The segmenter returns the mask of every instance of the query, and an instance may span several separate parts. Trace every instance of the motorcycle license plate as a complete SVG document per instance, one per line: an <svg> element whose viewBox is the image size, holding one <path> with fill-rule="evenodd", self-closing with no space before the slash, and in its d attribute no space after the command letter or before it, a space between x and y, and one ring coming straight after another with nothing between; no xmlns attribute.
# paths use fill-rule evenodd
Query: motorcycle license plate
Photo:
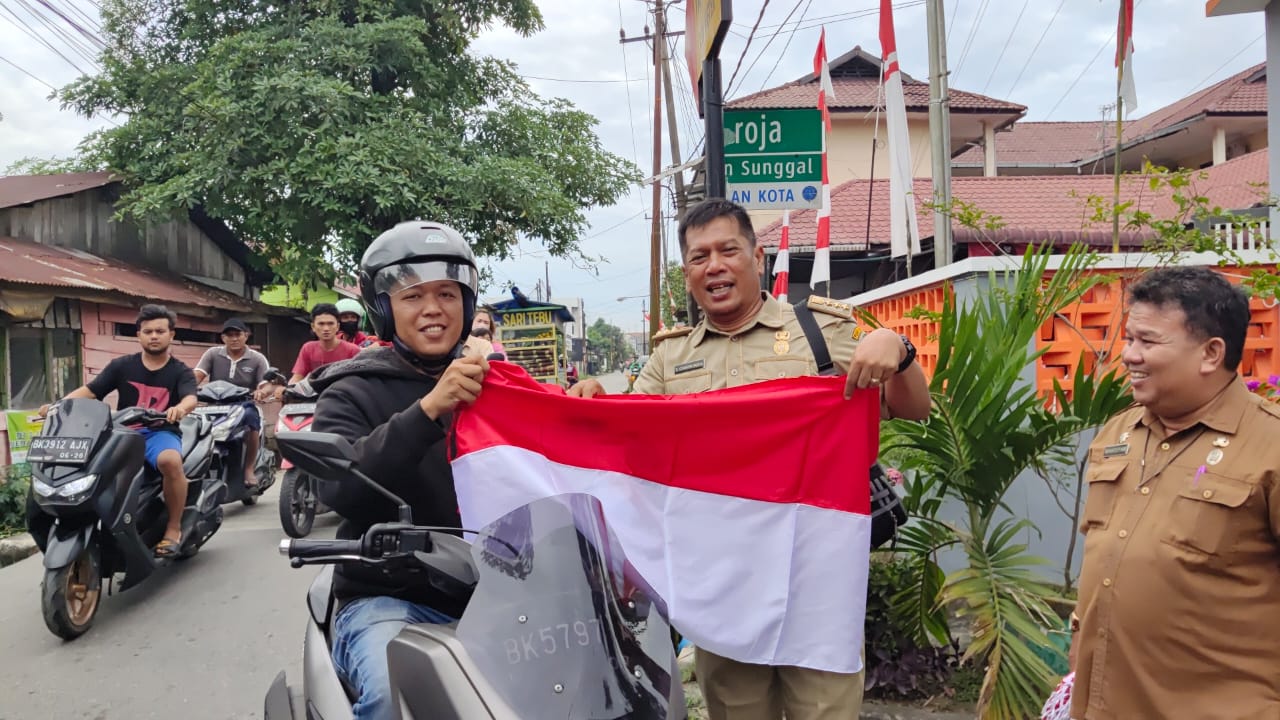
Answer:
<svg viewBox="0 0 1280 720"><path fill-rule="evenodd" d="M280 414L292 416L293 415L314 414L317 403L292 403L282 407Z"/></svg>
<svg viewBox="0 0 1280 720"><path fill-rule="evenodd" d="M235 406L231 405L210 405L197 407L194 411L195 413L205 415L225 415L230 413Z"/></svg>
<svg viewBox="0 0 1280 720"><path fill-rule="evenodd" d="M87 461L93 442L92 438L48 436L37 436L31 439L27 454L27 462L62 464L81 464Z"/></svg>

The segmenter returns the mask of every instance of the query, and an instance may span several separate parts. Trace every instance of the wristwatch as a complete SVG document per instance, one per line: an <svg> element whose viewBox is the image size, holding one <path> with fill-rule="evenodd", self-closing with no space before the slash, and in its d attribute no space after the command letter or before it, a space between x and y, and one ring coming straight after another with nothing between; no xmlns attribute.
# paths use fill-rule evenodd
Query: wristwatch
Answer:
<svg viewBox="0 0 1280 720"><path fill-rule="evenodd" d="M917 355L917 349L907 336L900 335L901 340L906 349L906 356L897 368L896 373L901 373L907 370L915 360Z"/></svg>

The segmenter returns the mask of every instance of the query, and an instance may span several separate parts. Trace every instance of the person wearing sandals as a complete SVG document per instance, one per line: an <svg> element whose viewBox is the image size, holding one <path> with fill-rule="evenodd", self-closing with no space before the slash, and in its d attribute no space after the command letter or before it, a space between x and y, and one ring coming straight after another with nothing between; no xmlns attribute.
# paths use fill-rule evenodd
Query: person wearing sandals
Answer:
<svg viewBox="0 0 1280 720"><path fill-rule="evenodd" d="M141 352L117 358L108 363L94 379L68 394L66 398L103 399L113 391L118 394L117 408L140 407L166 413L168 423L163 428L138 430L145 438L145 457L147 465L160 473L163 479L162 489L168 516L168 523L163 537L154 549L156 557L165 558L175 554L181 542L181 521L188 481L183 471L178 423L197 406L197 381L191 368L170 354L170 347L175 335L176 314L161 305L147 304L140 309L136 323ZM40 408L41 417L47 414L49 405Z"/></svg>

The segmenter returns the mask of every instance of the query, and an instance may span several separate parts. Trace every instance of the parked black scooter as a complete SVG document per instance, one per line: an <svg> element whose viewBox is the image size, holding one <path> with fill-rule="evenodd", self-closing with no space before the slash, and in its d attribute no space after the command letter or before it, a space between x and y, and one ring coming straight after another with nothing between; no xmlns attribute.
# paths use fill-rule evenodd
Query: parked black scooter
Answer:
<svg viewBox="0 0 1280 720"><path fill-rule="evenodd" d="M28 527L43 550L42 613L51 632L70 641L89 630L98 611L102 581L122 572L121 591L140 583L169 560L154 558L152 547L162 538L168 519L159 473L145 466L145 439L134 428L164 426L165 414L143 408L129 408L113 414L109 405L93 399L72 399L53 404L39 434L30 443L27 458L32 470L32 494L40 512L28 518ZM213 450L212 421L193 413L180 423L184 470L189 481L182 521L183 540L174 559L190 558L218 529L224 516L217 497L221 483L207 475Z"/></svg>
<svg viewBox="0 0 1280 720"><path fill-rule="evenodd" d="M377 489L400 507L400 522L372 526L360 540L283 540L280 548L294 566L358 563L372 567L418 570L423 580L467 603L465 613L456 625L409 625L387 647L394 703L400 720L594 720L598 719L675 720L685 717L685 703L664 603L627 562L620 545L605 526L599 501L582 494L543 499L518 508L479 532L474 545L433 527L413 526L409 506L356 469L350 444L329 433L282 433L276 437L286 457L326 482L352 475ZM351 719L351 692L340 680L331 661L330 628L335 611L331 568L323 569L306 597L310 612L304 647L303 684L290 687L281 671L266 694L266 720Z"/></svg>
<svg viewBox="0 0 1280 720"><path fill-rule="evenodd" d="M250 487L245 484L243 475L245 446L244 439L249 430L244 421L246 403L252 402L252 391L227 381L219 380L205 383L197 390L197 399L201 404L192 412L211 420L214 451L209 471L222 485L224 489L219 500L222 504L240 502L247 506L255 505L258 499L275 481L275 473L256 473L257 485ZM262 461L260 452L255 464L260 465Z"/></svg>

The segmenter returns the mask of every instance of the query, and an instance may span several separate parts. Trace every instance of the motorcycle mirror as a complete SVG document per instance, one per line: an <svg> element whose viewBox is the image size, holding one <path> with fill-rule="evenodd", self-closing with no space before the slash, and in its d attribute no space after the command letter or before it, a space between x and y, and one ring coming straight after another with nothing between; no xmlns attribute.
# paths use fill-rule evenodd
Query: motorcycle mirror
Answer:
<svg viewBox="0 0 1280 720"><path fill-rule="evenodd" d="M346 476L354 476L397 506L400 523L412 524L412 510L404 500L371 479L357 468L355 450L347 439L339 435L331 433L302 431L277 432L276 440L285 458L304 471L324 481L334 482L343 480Z"/></svg>

